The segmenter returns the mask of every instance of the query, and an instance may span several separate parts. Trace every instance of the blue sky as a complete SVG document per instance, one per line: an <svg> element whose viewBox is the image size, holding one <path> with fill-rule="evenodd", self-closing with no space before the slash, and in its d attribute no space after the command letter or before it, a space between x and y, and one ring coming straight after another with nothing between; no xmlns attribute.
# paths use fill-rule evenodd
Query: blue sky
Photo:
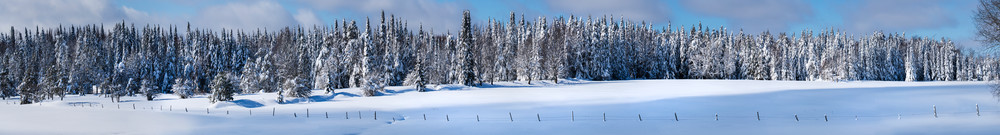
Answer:
<svg viewBox="0 0 1000 135"><path fill-rule="evenodd" d="M343 19L356 20L363 25L365 17L369 16L376 22L382 10L406 20L411 26L422 25L437 32L455 31L460 23L461 11L466 9L471 10L475 21L484 22L490 18L506 21L511 10L530 19L540 16L551 18L559 16L602 16L607 15L651 23L655 26L665 26L669 23L676 27L682 25L689 27L700 23L704 26L715 28L724 26L733 31L741 29L754 33L763 31L782 32L798 32L804 29L820 30L832 28L856 35L868 34L876 30L904 33L908 36L923 36L935 38L947 37L966 47L977 47L979 43L975 42L974 27L971 17L977 5L976 0L367 0L293 0L283 1L261 0L150 0L137 1L126 0L10 0L0 4L0 20L0 27L54 27L59 25L108 24L124 21L137 24L180 25L190 22L193 27L212 29L230 28L249 29L265 28L274 29L285 26L304 25L330 25Z"/></svg>

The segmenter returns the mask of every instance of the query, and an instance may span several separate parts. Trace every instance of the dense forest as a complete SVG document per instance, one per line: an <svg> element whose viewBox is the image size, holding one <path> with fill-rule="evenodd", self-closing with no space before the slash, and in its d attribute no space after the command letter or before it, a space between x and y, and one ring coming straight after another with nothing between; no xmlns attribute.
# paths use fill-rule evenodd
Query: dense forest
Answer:
<svg viewBox="0 0 1000 135"><path fill-rule="evenodd" d="M337 89L359 87L365 96L377 96L387 86L414 86L419 91L425 91L425 84L461 84L474 86L501 81L532 81L570 78L594 80L656 79L737 79L760 80L833 80L938 81L992 80L998 79L996 58L960 50L948 39L935 39L877 32L864 36L852 36L835 29L817 31L803 30L799 33L746 33L721 27L716 28L693 25L686 28L670 26L654 28L651 24L606 16L537 17L533 19L511 13L508 20L487 19L484 24L473 24L466 10L459 33L437 32L419 27L414 29L404 20L383 14L377 23L367 19L361 24L354 20L343 20L329 26L296 26L277 30L259 29L253 30L227 29L215 30L176 26L137 26L124 22L107 27L98 24L61 26L53 28L11 28L9 33L0 33L0 98L18 97L22 104L61 98L69 94L82 95L91 94L105 96L117 102L122 96L143 96L152 101L159 94L175 94L183 98L208 94L212 102L232 100L232 94L268 92L277 92L279 103L286 98L307 98L313 88L332 92Z"/></svg>

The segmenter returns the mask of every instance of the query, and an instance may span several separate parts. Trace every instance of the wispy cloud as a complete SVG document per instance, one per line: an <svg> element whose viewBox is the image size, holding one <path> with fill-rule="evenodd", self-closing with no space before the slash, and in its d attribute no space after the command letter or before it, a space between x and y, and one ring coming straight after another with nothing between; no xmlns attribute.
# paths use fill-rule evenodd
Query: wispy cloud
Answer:
<svg viewBox="0 0 1000 135"><path fill-rule="evenodd" d="M300 2L315 9L332 13L347 13L357 15L362 19L365 16L371 16L373 23L378 22L382 11L386 12L387 16L394 15L407 21L411 25L417 25L421 23L425 25L429 28L434 28L438 31L452 30L453 31L459 28L462 11L469 7L462 1L445 1L443 2L435 0L370 0L366 1L354 0L300 0ZM360 20L362 24L363 25L363 20Z"/></svg>
<svg viewBox="0 0 1000 135"><path fill-rule="evenodd" d="M260 28L277 29L289 26L294 26L298 24L295 20L290 12L277 3L269 1L259 1L257 2L232 2L227 4L207 7L199 11L197 16L191 23L196 26L200 27L238 29L251 29L249 30Z"/></svg>
<svg viewBox="0 0 1000 135"><path fill-rule="evenodd" d="M721 17L729 19L729 27L737 27L742 28L748 31L761 31L765 30L780 31L787 30L790 24L804 21L813 15L812 7L804 1L800 0L680 0L680 3L687 9L705 15Z"/></svg>
<svg viewBox="0 0 1000 135"><path fill-rule="evenodd" d="M942 6L942 3L949 2L948 0L869 0L863 2L859 5L849 5L853 8L841 8L844 15L845 24L850 30L859 31L872 31L876 30L901 31L917 29L936 28L952 26L957 25L956 17Z"/></svg>
<svg viewBox="0 0 1000 135"><path fill-rule="evenodd" d="M123 20L130 20L129 15L140 15L142 14L134 11L129 13L105 0L8 0L0 3L0 17L4 21L0 21L0 26L21 28L30 27L56 27L61 24L72 25L96 24L119 22Z"/></svg>
<svg viewBox="0 0 1000 135"><path fill-rule="evenodd" d="M305 27L317 25L321 26L325 24L317 17L313 11L306 9L299 9L295 15L294 14L294 18L301 26Z"/></svg>
<svg viewBox="0 0 1000 135"><path fill-rule="evenodd" d="M547 0L548 7L552 10L558 12L570 14L575 14L583 16L590 15L600 16L605 15L612 15L616 17L625 17L626 19L643 20L653 22L667 22L670 11L667 7L667 4L657 0Z"/></svg>

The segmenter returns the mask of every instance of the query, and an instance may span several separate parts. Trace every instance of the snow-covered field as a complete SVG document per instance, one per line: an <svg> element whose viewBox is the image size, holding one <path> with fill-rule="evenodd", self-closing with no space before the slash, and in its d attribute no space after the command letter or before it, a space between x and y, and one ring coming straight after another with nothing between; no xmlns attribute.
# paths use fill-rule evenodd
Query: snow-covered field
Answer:
<svg viewBox="0 0 1000 135"><path fill-rule="evenodd" d="M6 100L0 106L0 134L996 134L1000 131L1000 105L985 82L881 82L873 81L851 82L754 81L744 80L632 80L628 81L569 81L559 84L545 82L528 85L523 82L509 82L475 88L453 85L433 86L431 92L416 92L410 87L391 87L384 95L377 97L359 97L358 89L345 89L329 94L317 89L310 99L290 99L289 103L277 104L274 92L237 96L235 101L210 104L207 98L180 99L172 95L162 95L152 102L140 97L125 97L121 103L114 103L109 99L94 95L66 97L63 101L47 101L40 104L14 105L15 100ZM977 116L976 103L981 116ZM933 115L936 106L937 118Z"/></svg>

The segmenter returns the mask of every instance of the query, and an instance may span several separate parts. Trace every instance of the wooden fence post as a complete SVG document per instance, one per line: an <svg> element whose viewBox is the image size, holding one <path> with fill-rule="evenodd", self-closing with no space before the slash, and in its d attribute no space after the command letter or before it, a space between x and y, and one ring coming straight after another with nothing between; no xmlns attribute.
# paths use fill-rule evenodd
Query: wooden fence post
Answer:
<svg viewBox="0 0 1000 135"><path fill-rule="evenodd" d="M603 121L607 122L606 121L606 113L602 113L603 115Z"/></svg>
<svg viewBox="0 0 1000 135"><path fill-rule="evenodd" d="M932 105L934 117L937 118L938 118L937 112L936 109L936 105Z"/></svg>
<svg viewBox="0 0 1000 135"><path fill-rule="evenodd" d="M540 118L540 114L538 113L536 113L537 120L540 122L541 121Z"/></svg>
<svg viewBox="0 0 1000 135"><path fill-rule="evenodd" d="M477 121L478 123L480 120L480 119L479 115L476 115Z"/></svg>
<svg viewBox="0 0 1000 135"><path fill-rule="evenodd" d="M309 110L307 107L306 111L307 111L306 117L309 118L310 116Z"/></svg>
<svg viewBox="0 0 1000 135"><path fill-rule="evenodd" d="M513 113L509 112L510 121L513 122L512 114Z"/></svg>
<svg viewBox="0 0 1000 135"><path fill-rule="evenodd" d="M977 103L976 106L976 112L977 116L981 116L980 113L979 105Z"/></svg>
<svg viewBox="0 0 1000 135"><path fill-rule="evenodd" d="M676 112L674 113L675 117L675 121L679 121L679 119L677 113Z"/></svg>
<svg viewBox="0 0 1000 135"><path fill-rule="evenodd" d="M136 108L135 104L132 104L134 110L136 110Z"/></svg>
<svg viewBox="0 0 1000 135"><path fill-rule="evenodd" d="M329 116L328 112L324 112L325 114L325 118L329 118Z"/></svg>
<svg viewBox="0 0 1000 135"><path fill-rule="evenodd" d="M426 114L423 114L423 118L426 122L426 119L427 121Z"/></svg>
<svg viewBox="0 0 1000 135"><path fill-rule="evenodd" d="M573 111L571 111L571 121L575 121L575 112Z"/></svg>
<svg viewBox="0 0 1000 135"><path fill-rule="evenodd" d="M759 112L756 112L756 116L758 117L756 117L758 121L762 120L760 118Z"/></svg>
<svg viewBox="0 0 1000 135"><path fill-rule="evenodd" d="M274 106L272 109L272 116L275 116L276 112L276 108Z"/></svg>
<svg viewBox="0 0 1000 135"><path fill-rule="evenodd" d="M826 114L824 114L824 118L826 122L830 121L828 119L828 115Z"/></svg>
<svg viewBox="0 0 1000 135"><path fill-rule="evenodd" d="M446 121L450 121L450 119L449 115L446 115Z"/></svg>
<svg viewBox="0 0 1000 135"><path fill-rule="evenodd" d="M374 120L377 120L377 111L373 111L373 116Z"/></svg>

